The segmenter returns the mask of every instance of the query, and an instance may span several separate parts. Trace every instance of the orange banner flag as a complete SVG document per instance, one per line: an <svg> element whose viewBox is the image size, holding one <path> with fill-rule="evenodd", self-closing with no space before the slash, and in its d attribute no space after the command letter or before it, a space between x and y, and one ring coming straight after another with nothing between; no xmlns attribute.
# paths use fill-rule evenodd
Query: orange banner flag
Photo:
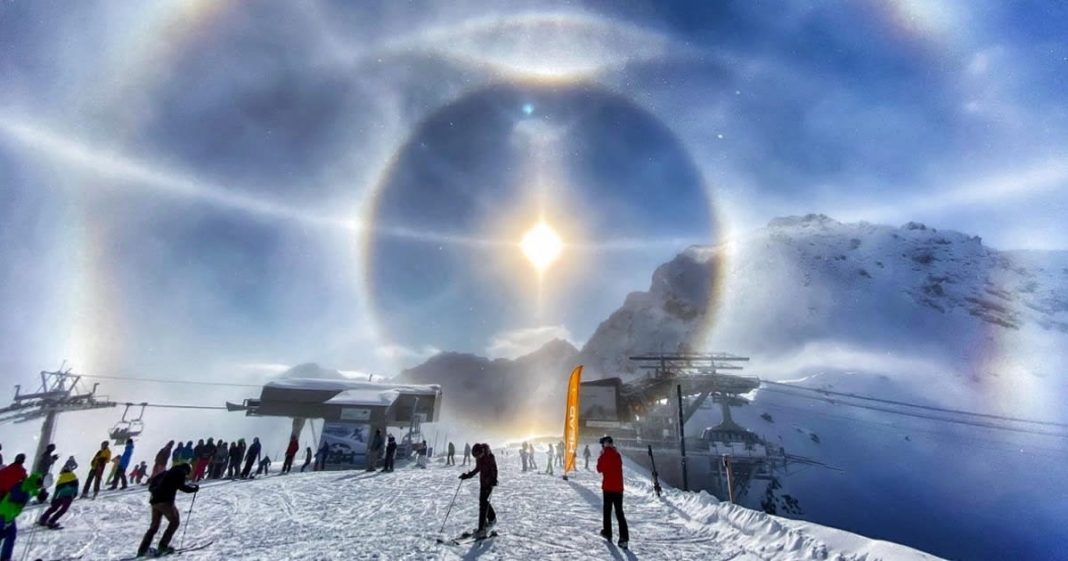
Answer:
<svg viewBox="0 0 1068 561"><path fill-rule="evenodd" d="M565 448L564 471L565 475L575 469L576 457L578 444L579 414L579 399L582 365L578 365L571 373L568 386L564 430Z"/></svg>

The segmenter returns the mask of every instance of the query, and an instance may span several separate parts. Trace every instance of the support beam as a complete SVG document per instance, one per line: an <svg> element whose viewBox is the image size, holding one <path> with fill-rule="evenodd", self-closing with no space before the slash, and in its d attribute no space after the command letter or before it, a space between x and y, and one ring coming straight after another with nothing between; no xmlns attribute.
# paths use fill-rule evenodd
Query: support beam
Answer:
<svg viewBox="0 0 1068 561"><path fill-rule="evenodd" d="M687 407L685 414L684 423L689 421L690 419L707 399L711 392L706 391L699 394L695 400Z"/></svg>
<svg viewBox="0 0 1068 561"><path fill-rule="evenodd" d="M34 457L31 462L32 468L31 473L40 471L40 461L48 446L54 438L55 428L58 412L53 409L47 411L42 424L41 431L36 452Z"/></svg>

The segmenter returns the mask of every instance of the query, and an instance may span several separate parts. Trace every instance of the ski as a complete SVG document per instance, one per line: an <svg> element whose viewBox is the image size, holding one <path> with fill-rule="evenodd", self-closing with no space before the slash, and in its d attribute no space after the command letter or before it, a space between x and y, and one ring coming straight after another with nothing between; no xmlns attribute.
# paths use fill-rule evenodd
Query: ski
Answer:
<svg viewBox="0 0 1068 561"><path fill-rule="evenodd" d="M154 548L150 549L148 553L143 556L135 556L121 559L118 561L136 561L141 559L145 559L162 557L166 557L174 555L179 555L183 553L201 550L206 548L213 544L213 540L204 543L192 545L187 547L176 548L173 552L161 555Z"/></svg>
<svg viewBox="0 0 1068 561"><path fill-rule="evenodd" d="M651 445L647 445L647 449L651 464L651 473L653 480L655 493L658 498L661 497L662 489L659 482L658 473L655 465L655 461L651 447Z"/></svg>
<svg viewBox="0 0 1068 561"><path fill-rule="evenodd" d="M444 539L438 538L437 543L447 545L459 545L478 542L499 536L496 531L493 531L484 537L475 537L474 533L468 532L463 533L459 537L451 539Z"/></svg>

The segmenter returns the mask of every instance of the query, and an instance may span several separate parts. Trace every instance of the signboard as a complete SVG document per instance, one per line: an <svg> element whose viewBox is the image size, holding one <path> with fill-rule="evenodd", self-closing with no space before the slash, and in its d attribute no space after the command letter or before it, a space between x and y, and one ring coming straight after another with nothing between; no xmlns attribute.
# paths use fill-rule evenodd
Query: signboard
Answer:
<svg viewBox="0 0 1068 561"><path fill-rule="evenodd" d="M569 379L565 412L565 445L566 449L563 463L565 478L568 472L574 470L578 443L579 405L579 399L582 365L578 365L572 372Z"/></svg>
<svg viewBox="0 0 1068 561"><path fill-rule="evenodd" d="M351 469L365 467L367 460L368 441L370 437L370 423L359 423L331 421L324 423L319 449L325 444L327 448L327 453L325 461L327 469Z"/></svg>
<svg viewBox="0 0 1068 561"><path fill-rule="evenodd" d="M587 427L600 428L621 428L621 423L617 421L606 421L588 420L584 423Z"/></svg>
<svg viewBox="0 0 1068 561"><path fill-rule="evenodd" d="M581 418L589 420L612 421L618 421L616 402L616 388L608 386L583 385L581 389L581 409L580 414Z"/></svg>
<svg viewBox="0 0 1068 561"><path fill-rule="evenodd" d="M371 410L367 408L354 408L346 407L341 409L340 416L340 420L351 421L366 421L370 420L371 414Z"/></svg>

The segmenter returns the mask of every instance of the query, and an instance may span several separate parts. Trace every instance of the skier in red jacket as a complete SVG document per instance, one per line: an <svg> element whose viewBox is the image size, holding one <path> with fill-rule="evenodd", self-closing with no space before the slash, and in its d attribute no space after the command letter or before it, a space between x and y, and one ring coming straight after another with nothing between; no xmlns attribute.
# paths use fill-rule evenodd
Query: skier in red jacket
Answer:
<svg viewBox="0 0 1068 561"><path fill-rule="evenodd" d="M599 440L603 448L597 461L596 470L603 475L602 485L603 497L603 528L600 535L611 542L612 534L611 515L614 508L619 528L619 547L627 549L629 540L629 533L623 510L623 492L624 488L621 456L615 448L612 437L606 435Z"/></svg>
<svg viewBox="0 0 1068 561"><path fill-rule="evenodd" d="M299 443L297 437L297 435L293 434L285 451L284 460L281 472L282 474L286 474L290 472L294 458L299 449Z"/></svg>

